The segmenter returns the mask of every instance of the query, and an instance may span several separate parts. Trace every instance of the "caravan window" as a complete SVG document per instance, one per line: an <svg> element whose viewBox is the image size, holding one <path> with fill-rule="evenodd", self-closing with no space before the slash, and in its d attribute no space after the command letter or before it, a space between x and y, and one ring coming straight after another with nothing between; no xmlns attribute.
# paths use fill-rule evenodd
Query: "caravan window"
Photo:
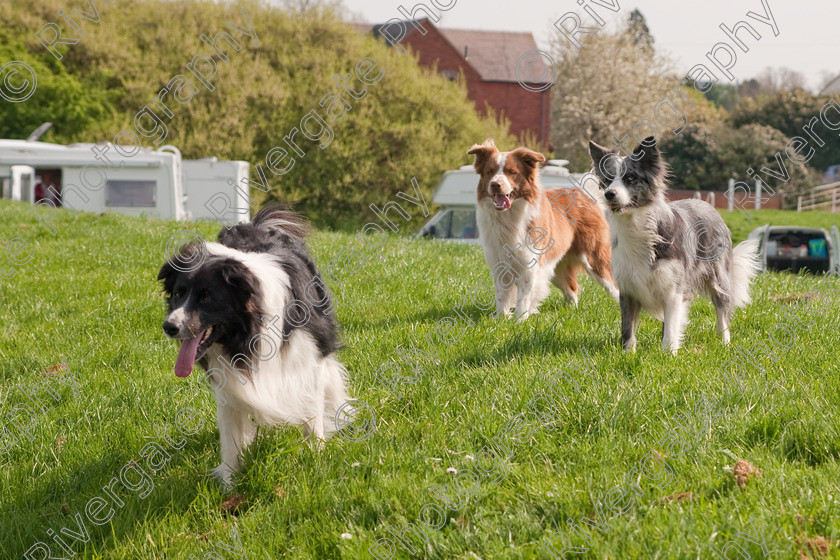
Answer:
<svg viewBox="0 0 840 560"><path fill-rule="evenodd" d="M111 207L156 207L156 181L137 181L115 180L108 180L106 184L106 194L105 205Z"/></svg>

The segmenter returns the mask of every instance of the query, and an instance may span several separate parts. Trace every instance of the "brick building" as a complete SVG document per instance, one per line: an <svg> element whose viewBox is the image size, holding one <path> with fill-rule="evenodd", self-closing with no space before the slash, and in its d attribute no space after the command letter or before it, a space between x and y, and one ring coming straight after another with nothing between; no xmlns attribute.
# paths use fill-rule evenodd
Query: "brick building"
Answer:
<svg viewBox="0 0 840 560"><path fill-rule="evenodd" d="M427 18L402 22L407 30L400 44L418 54L420 66L432 67L437 64L438 73L454 81L463 73L469 97L475 102L476 111L486 116L488 106L511 121L511 133L519 137L525 132L531 132L542 146L549 144L551 72L539 54L531 33L445 29L436 27ZM383 24L369 28L375 36L382 37Z"/></svg>

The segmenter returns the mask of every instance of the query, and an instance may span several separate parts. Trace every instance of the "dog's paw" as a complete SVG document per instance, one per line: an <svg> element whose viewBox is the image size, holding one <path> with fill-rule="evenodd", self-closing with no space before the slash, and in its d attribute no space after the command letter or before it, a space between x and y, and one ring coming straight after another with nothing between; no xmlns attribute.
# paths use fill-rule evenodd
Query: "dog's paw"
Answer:
<svg viewBox="0 0 840 560"><path fill-rule="evenodd" d="M662 351L666 353L670 353L672 356L677 357L680 346L678 344L674 344L662 343Z"/></svg>
<svg viewBox="0 0 840 560"><path fill-rule="evenodd" d="M213 476L225 490L231 490L233 487L233 472L228 466L223 463L211 470Z"/></svg>

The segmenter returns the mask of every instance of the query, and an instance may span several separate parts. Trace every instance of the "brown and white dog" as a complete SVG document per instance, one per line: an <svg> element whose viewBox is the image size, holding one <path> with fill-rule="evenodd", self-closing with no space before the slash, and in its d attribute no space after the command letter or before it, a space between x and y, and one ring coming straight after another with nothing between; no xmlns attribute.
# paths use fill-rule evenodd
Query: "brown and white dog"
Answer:
<svg viewBox="0 0 840 560"><path fill-rule="evenodd" d="M551 282L561 289L567 300L576 305L578 298L577 275L583 267L617 302L619 294L610 268L611 248L609 229L603 210L591 196L577 189L543 190L539 180L538 165L546 161L543 155L523 147L507 152L500 152L491 139L473 147L466 153L475 155L474 168L480 176L477 192L477 224L484 253L495 287L497 316L511 316L510 310L515 301L515 315L520 321L537 312L539 305L549 295Z"/></svg>

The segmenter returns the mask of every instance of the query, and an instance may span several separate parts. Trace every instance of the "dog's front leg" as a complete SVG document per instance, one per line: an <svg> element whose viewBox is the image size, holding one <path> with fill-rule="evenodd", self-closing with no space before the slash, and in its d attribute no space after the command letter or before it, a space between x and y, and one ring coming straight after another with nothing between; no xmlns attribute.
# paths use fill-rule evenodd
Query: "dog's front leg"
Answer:
<svg viewBox="0 0 840 560"><path fill-rule="evenodd" d="M314 414L302 427L304 435L309 441L312 448L319 451L323 449L325 437L325 404L326 400L325 391L325 381L322 376L326 373L326 366L319 375L317 382L316 395L313 405Z"/></svg>
<svg viewBox="0 0 840 560"><path fill-rule="evenodd" d="M515 314L519 323L528 318L533 298L533 293L536 280L536 271L533 269L528 269L523 271L517 281L517 292Z"/></svg>
<svg viewBox="0 0 840 560"><path fill-rule="evenodd" d="M232 475L241 469L241 458L245 448L252 442L256 431L247 414L225 404L217 403L217 420L220 433L221 464L213 470L214 474L226 488L232 487Z"/></svg>
<svg viewBox="0 0 840 560"><path fill-rule="evenodd" d="M516 287L513 285L506 287L502 285L500 281L495 282L496 302L496 317L511 317L511 309L516 291Z"/></svg>
<svg viewBox="0 0 840 560"><path fill-rule="evenodd" d="M685 316L686 306L681 297L674 297L667 301L664 310L663 336L662 341L662 350L676 355L681 345L681 341L685 324Z"/></svg>
<svg viewBox="0 0 840 560"><path fill-rule="evenodd" d="M622 344L625 351L630 351L635 352L636 348L636 342L635 331L638 324L641 307L640 301L626 295L620 294L619 298L621 317Z"/></svg>

